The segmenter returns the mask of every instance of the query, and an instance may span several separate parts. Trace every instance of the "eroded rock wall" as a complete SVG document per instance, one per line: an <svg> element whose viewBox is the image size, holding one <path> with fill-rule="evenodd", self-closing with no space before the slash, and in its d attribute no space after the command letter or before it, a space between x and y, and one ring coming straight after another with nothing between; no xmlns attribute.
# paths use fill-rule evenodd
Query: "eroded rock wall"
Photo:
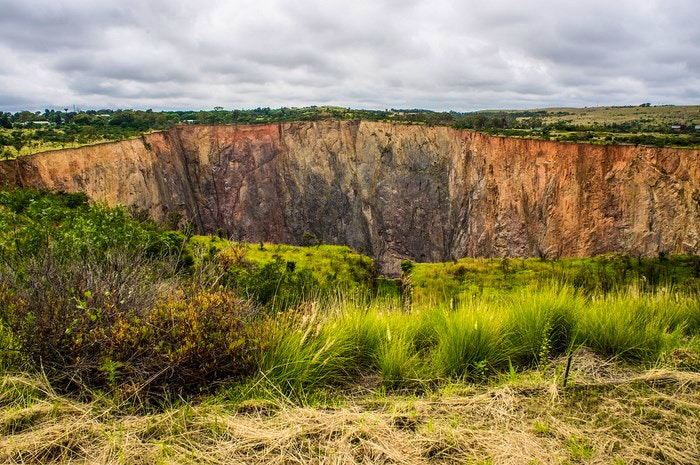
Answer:
<svg viewBox="0 0 700 465"><path fill-rule="evenodd" d="M401 258L436 262L464 256L584 256L616 251L640 255L656 255L659 251L697 253L700 246L700 151L624 146L602 146L495 137L447 128L365 122L325 121L246 126L184 126L132 140L40 154L0 163L0 184L83 191L96 201L133 206L162 221L179 213L192 220L200 232L212 233L219 228L237 240L299 243L306 231L329 243L346 244L376 258L383 272L396 272Z"/></svg>

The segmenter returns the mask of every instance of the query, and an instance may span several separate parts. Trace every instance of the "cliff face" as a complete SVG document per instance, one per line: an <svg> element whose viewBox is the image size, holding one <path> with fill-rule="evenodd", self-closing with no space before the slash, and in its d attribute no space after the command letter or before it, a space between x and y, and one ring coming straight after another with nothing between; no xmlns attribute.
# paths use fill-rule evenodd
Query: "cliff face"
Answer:
<svg viewBox="0 0 700 465"><path fill-rule="evenodd" d="M585 256L615 251L654 256L660 251L694 253L700 252L700 151L626 146L601 146L494 137L446 128L363 122L325 121L251 126L187 126L133 140L41 154L0 163L0 183L38 188L80 190L97 201L134 206L161 220L179 213L193 221L199 231L211 233L220 228L228 235L239 240L299 243L307 231L328 243L346 244L376 258L382 272L396 272L401 258L435 262L465 256Z"/></svg>

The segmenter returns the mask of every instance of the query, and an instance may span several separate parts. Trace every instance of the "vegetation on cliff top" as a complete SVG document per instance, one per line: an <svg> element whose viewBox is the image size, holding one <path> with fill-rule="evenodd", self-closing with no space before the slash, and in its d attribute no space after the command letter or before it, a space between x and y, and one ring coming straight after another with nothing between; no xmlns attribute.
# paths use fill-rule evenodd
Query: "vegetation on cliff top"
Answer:
<svg viewBox="0 0 700 465"><path fill-rule="evenodd" d="M519 431L521 458L592 463L618 458L620 463L694 463L700 455L700 445L692 439L700 422L700 313L697 257L632 258L621 255L575 260L464 260L443 264L404 263L400 281L375 277L371 260L342 247L310 243L304 247L234 243L223 238L194 236L135 219L124 209L90 205L83 194L53 194L20 189L0 191L0 406L0 461L12 463L97 461L206 462L271 459L294 453L302 462L323 462L336 453L342 462L387 461L399 453L395 441L401 440L401 462L518 460L485 437ZM667 371L646 373L653 366Z"/></svg>
<svg viewBox="0 0 700 465"><path fill-rule="evenodd" d="M470 129L503 136L605 144L634 144L681 147L700 147L700 106L653 106L644 104L630 107L560 108L532 110L504 110L463 113L457 112L437 112L415 109L405 110L395 109L380 111L331 107L281 108L277 109L261 108L246 110L228 110L218 107L210 111L166 111L112 110L64 111L47 109L43 112L0 113L0 160L44 151L135 137L148 132L167 129L177 124L252 124L331 119L376 121L449 126L460 129Z"/></svg>

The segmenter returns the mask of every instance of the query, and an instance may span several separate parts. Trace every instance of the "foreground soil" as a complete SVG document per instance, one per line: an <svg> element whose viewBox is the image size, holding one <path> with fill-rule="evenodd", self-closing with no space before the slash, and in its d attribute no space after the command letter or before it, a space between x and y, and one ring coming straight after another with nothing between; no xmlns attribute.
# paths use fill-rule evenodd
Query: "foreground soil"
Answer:
<svg viewBox="0 0 700 465"><path fill-rule="evenodd" d="M120 463L137 464L204 463L211 464L252 463L413 464L442 463L499 464L700 464L700 373L670 370L632 371L585 354L577 358L566 388L562 386L561 363L549 369L525 374L513 374L491 385L449 384L422 394L397 393L366 387L309 405L288 399L235 402L221 398L200 400L196 403L175 402L173 407L158 413L135 415L107 402L81 403L58 395L37 378L3 376L0 392L0 463Z"/></svg>

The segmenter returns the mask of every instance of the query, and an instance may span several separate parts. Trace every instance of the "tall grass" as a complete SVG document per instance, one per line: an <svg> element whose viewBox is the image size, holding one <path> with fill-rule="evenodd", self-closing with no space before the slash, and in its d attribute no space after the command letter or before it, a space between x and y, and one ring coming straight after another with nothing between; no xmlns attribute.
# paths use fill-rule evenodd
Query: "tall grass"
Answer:
<svg viewBox="0 0 700 465"><path fill-rule="evenodd" d="M353 341L347 338L346 333L333 331L332 320L323 322L315 305L310 305L306 312L289 312L271 317L261 326L261 350L257 361L261 376L274 390L286 396L295 396L300 398L307 392L316 388L346 383L350 378L353 364Z"/></svg>
<svg viewBox="0 0 700 465"><path fill-rule="evenodd" d="M522 291L511 298L503 300L498 311L507 313L507 333L506 337L509 347L509 356L514 364L521 366L535 365L565 351L571 343L576 329L576 317L583 307L585 301L583 297L568 286L551 286L532 292Z"/></svg>
<svg viewBox="0 0 700 465"><path fill-rule="evenodd" d="M381 301L337 300L325 306L313 305L304 310L271 318L270 346L261 352L260 369L264 376L285 394L346 383L361 375L378 376L386 387L403 387L417 380L433 380L447 378L476 380L510 369L523 369L538 366L574 347L586 346L599 355L637 363L655 362L663 354L698 334L697 323L698 303L696 297L679 295L672 292L643 293L636 290L586 297L568 285L535 288L500 298L474 297L457 304L415 305L407 311L398 299Z"/></svg>
<svg viewBox="0 0 700 465"><path fill-rule="evenodd" d="M390 387L398 387L404 384L410 380L415 380L421 377L422 367L420 355L415 349L413 338L410 329L406 328L397 328L392 332L391 327L387 326L386 335L379 345L376 357L376 365L384 385Z"/></svg>
<svg viewBox="0 0 700 465"><path fill-rule="evenodd" d="M482 305L471 303L452 311L445 311L436 323L435 328L437 336L437 343L432 352L435 374L441 376L460 378L466 377L475 378L483 377L489 372L500 369L507 360L507 354L505 348L505 331L506 323L503 312L493 312L489 305Z"/></svg>
<svg viewBox="0 0 700 465"><path fill-rule="evenodd" d="M593 298L581 309L577 319L578 342L599 354L636 362L648 362L656 359L679 338L685 329L691 327L693 316L691 311L694 299L681 298L664 291L653 294L641 294L631 291Z"/></svg>

